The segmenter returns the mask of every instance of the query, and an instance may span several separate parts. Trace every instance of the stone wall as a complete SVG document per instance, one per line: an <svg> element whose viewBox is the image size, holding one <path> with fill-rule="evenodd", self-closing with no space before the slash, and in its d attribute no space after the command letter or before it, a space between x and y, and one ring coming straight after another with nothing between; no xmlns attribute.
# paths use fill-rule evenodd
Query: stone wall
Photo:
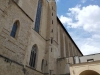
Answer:
<svg viewBox="0 0 100 75"><path fill-rule="evenodd" d="M18 65L14 63L9 61L9 62L4 61L7 60L0 57L0 75L24 75L23 71L23 67Z"/></svg>
<svg viewBox="0 0 100 75"><path fill-rule="evenodd" d="M0 3L0 10L1 8L0 13L0 54L1 54L14 60L20 63L23 63L23 60L25 56L25 52L28 44L28 36L29 36L32 23L32 21L25 15L21 9L19 9L19 7L11 0L1 0ZM14 23L17 19L19 22L19 28L17 32L17 36L14 38L10 36L11 31Z"/></svg>
<svg viewBox="0 0 100 75"><path fill-rule="evenodd" d="M66 57L78 56L82 56L82 54L77 46L74 42L72 38L70 36L66 30L65 31L62 25L59 21L58 19L57 24L57 26L60 28L56 31L58 31L58 43L59 45L58 46L60 50L60 56L61 58Z"/></svg>
<svg viewBox="0 0 100 75"><path fill-rule="evenodd" d="M3 57L0 56L0 75L42 75L44 74L40 72L29 67L23 66L23 65L16 62L7 58Z"/></svg>
<svg viewBox="0 0 100 75"><path fill-rule="evenodd" d="M23 75L25 71L26 75L32 75L32 74L36 75L41 75L42 70L41 69L41 65L43 58L44 60L44 73L49 73L52 71L53 74L57 74L58 70L59 74L63 74L66 72L62 69L60 69L60 65L63 64L61 67L61 68L65 68L66 62L62 60L60 64L57 62L58 57L59 58L64 58L77 55L82 55L79 51L79 50L72 40L68 33L67 34L62 25L59 21L56 15L56 3L52 0L50 2L46 0L42 0L42 5L41 19L39 33L34 30L36 16L38 0L1 0L0 3L0 55L2 55L14 61L15 62L3 61L6 59L0 59L0 66L1 75L6 75L7 71L8 72L10 73L7 75L16 75L18 71L19 75ZM36 65L35 69L29 66L30 56L33 45L36 45L37 47ZM18 21L19 23L18 29L15 38L11 37L10 35L14 22L15 22ZM12 73L12 69L14 68L14 70ZM24 67L26 69L23 69L23 65ZM2 71L5 70L5 72ZM59 71L60 70L61 70L63 71ZM52 44L51 42L52 40ZM66 42L67 40L67 44ZM59 64L59 67L58 66Z"/></svg>
<svg viewBox="0 0 100 75"><path fill-rule="evenodd" d="M82 63L78 64L70 65L70 75L83 75L85 74L83 74L80 74L84 72L86 74L85 75L96 75L100 75L100 61L96 61L94 62L90 62ZM93 74L92 72L92 71L97 73L99 74ZM92 74L91 74L91 73L92 73Z"/></svg>

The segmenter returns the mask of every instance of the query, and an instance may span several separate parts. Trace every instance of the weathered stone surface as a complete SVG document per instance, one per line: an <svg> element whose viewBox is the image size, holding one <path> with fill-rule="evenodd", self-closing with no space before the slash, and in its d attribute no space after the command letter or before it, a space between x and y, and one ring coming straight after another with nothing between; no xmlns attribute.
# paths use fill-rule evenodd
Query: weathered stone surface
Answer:
<svg viewBox="0 0 100 75"><path fill-rule="evenodd" d="M12 62L10 61L8 62L4 61L6 60L0 57L0 75L24 75L24 74L22 70L23 67Z"/></svg>
<svg viewBox="0 0 100 75"><path fill-rule="evenodd" d="M19 7L17 6L16 5L13 1L9 0L8 1L6 0L2 0L0 3L0 9L6 12L8 14L2 13L0 13L0 18L2 18L0 21L1 24L0 25L2 28L0 28L1 29L0 32L1 30L0 34L1 32L0 37L0 43L3 47L3 53L1 52L0 54L2 54L21 63L23 63L23 58L24 60L26 48L28 44L28 35L32 24L32 20L31 22L28 17L24 14L23 13ZM10 33L12 29L13 23L17 20L19 20L20 24L19 26L19 30L17 34L19 35L15 38L11 37L10 34ZM5 15L5 17L2 17L2 15ZM15 56L10 56L10 54L13 55Z"/></svg>
<svg viewBox="0 0 100 75"><path fill-rule="evenodd" d="M63 27L63 26L58 19L56 15L56 3L52 0L53 1L42 0L42 5L41 18L40 24L39 33L34 30L35 23L37 10L38 2L38 0L15 0L15 3L14 0L1 0L0 3L0 55L1 55L10 59L16 62L25 66L29 66L29 67L24 68L27 69L27 75L41 75L43 74L39 72L42 72L48 74L51 72L49 71L53 71L52 75L53 74L62 74L64 69L63 69L66 64L64 61L61 61L62 65L58 67L59 63L57 61L58 58L63 58L77 55L80 56L82 55L77 47ZM3 58L0 58L0 75L24 75L23 70L22 72L23 67L15 63L9 63L5 62ZM31 51L34 45L38 46L37 47L37 54L36 59L35 70L30 68L29 64ZM13 24L17 21L18 23L18 27L17 32L15 38L11 37L10 34L12 30ZM41 68L43 59L44 59L43 70ZM61 66L61 70L60 68ZM37 70L39 71L36 71Z"/></svg>

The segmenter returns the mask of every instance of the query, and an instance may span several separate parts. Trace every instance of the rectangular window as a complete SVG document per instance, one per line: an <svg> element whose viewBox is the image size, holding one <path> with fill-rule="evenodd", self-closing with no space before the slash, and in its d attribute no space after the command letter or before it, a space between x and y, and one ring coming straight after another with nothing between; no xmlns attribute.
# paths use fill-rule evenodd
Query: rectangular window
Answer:
<svg viewBox="0 0 100 75"><path fill-rule="evenodd" d="M52 19L52 23L53 25L53 21Z"/></svg>
<svg viewBox="0 0 100 75"><path fill-rule="evenodd" d="M42 59L41 68L42 72L43 71L44 61L44 59Z"/></svg>
<svg viewBox="0 0 100 75"><path fill-rule="evenodd" d="M52 9L53 11L53 7L52 5Z"/></svg>
<svg viewBox="0 0 100 75"><path fill-rule="evenodd" d="M53 32L53 28L52 31L50 32Z"/></svg>
<svg viewBox="0 0 100 75"><path fill-rule="evenodd" d="M46 59L46 61L46 67L48 64Z"/></svg>
<svg viewBox="0 0 100 75"><path fill-rule="evenodd" d="M53 12L52 15L53 17Z"/></svg>
<svg viewBox="0 0 100 75"><path fill-rule="evenodd" d="M53 38L51 36L51 45L53 42Z"/></svg>
<svg viewBox="0 0 100 75"><path fill-rule="evenodd" d="M50 75L52 75L53 70L50 70Z"/></svg>
<svg viewBox="0 0 100 75"><path fill-rule="evenodd" d="M93 62L95 60L93 59L88 59L87 62Z"/></svg>

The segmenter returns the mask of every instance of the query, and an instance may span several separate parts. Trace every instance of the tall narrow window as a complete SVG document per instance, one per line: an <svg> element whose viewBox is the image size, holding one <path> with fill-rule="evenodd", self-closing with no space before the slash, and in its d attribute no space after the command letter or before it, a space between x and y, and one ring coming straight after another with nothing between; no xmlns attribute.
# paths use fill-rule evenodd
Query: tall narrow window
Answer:
<svg viewBox="0 0 100 75"><path fill-rule="evenodd" d="M53 28L52 31L50 32L53 32Z"/></svg>
<svg viewBox="0 0 100 75"><path fill-rule="evenodd" d="M42 72L43 72L44 60L45 59L42 59L41 68Z"/></svg>
<svg viewBox="0 0 100 75"><path fill-rule="evenodd" d="M52 19L52 23L53 25L53 21Z"/></svg>
<svg viewBox="0 0 100 75"><path fill-rule="evenodd" d="M40 0L38 1L38 5L36 17L35 26L34 30L37 32L39 32L40 24L41 15L42 5L42 1Z"/></svg>
<svg viewBox="0 0 100 75"><path fill-rule="evenodd" d="M32 48L31 52L29 65L34 68L35 68L36 58L37 52L37 48L35 44Z"/></svg>
<svg viewBox="0 0 100 75"><path fill-rule="evenodd" d="M50 70L50 75L52 75L52 71L54 70Z"/></svg>
<svg viewBox="0 0 100 75"><path fill-rule="evenodd" d="M53 12L52 15L53 17Z"/></svg>
<svg viewBox="0 0 100 75"><path fill-rule="evenodd" d="M51 51L52 53L52 49L51 47Z"/></svg>
<svg viewBox="0 0 100 75"><path fill-rule="evenodd" d="M52 5L52 9L53 11L53 7Z"/></svg>
<svg viewBox="0 0 100 75"><path fill-rule="evenodd" d="M53 42L53 38L51 36L51 45Z"/></svg>
<svg viewBox="0 0 100 75"><path fill-rule="evenodd" d="M13 25L12 30L10 34L10 36L14 37L15 38L18 26L18 21L16 21Z"/></svg>

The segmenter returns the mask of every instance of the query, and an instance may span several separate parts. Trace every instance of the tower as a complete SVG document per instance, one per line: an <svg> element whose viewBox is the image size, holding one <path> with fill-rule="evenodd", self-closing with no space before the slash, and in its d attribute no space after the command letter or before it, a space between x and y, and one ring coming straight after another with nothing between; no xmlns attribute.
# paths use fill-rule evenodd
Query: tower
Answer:
<svg viewBox="0 0 100 75"><path fill-rule="evenodd" d="M47 33L47 40L48 38L47 42L46 55L46 57L44 58L46 58L48 62L47 63L48 65L46 69L47 71L48 69L47 73L48 71L49 75L56 74L56 64L57 66L56 62L57 56L56 52L58 51L58 47L56 46L58 46L57 39L57 27L56 29L57 25L57 21L56 10L56 4L55 0L49 0L48 3L49 9L48 7L49 14L48 12L48 17L49 21L48 19Z"/></svg>

